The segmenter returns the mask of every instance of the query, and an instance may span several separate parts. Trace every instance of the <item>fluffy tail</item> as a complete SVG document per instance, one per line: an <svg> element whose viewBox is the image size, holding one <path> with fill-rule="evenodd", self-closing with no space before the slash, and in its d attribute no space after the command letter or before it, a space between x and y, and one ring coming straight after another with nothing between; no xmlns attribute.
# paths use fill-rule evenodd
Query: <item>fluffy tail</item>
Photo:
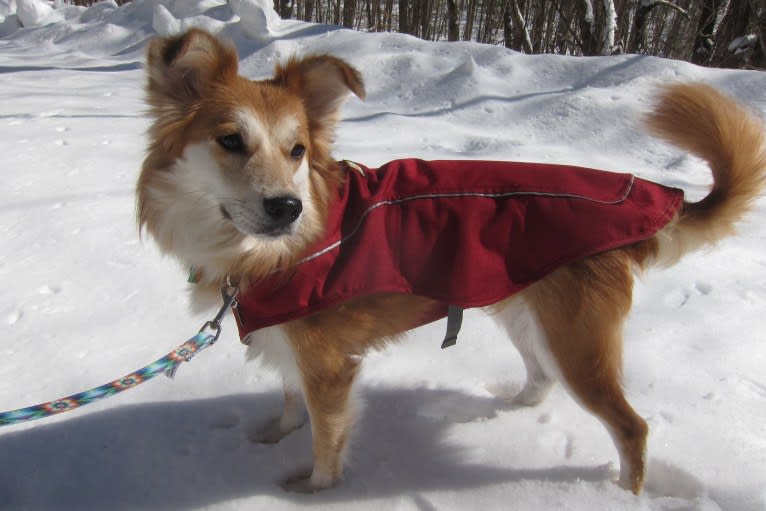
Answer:
<svg viewBox="0 0 766 511"><path fill-rule="evenodd" d="M656 238L658 242L657 264L671 265L686 253L716 242L735 232L735 225L752 207L762 190L766 173L766 154L764 147L762 123L731 98L706 85L698 84L669 85L664 89L654 110L648 115L647 122L653 134L705 160L711 168L714 182L711 192L699 202L685 203L677 219L661 231Z"/></svg>

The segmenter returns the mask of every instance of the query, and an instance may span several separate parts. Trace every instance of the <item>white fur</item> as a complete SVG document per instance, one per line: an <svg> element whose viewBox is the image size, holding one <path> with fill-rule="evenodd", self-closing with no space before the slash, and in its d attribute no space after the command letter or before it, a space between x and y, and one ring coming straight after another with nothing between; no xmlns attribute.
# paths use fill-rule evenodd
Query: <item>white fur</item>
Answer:
<svg viewBox="0 0 766 511"><path fill-rule="evenodd" d="M266 125L261 120L257 112L251 108L241 108L235 115L236 123L238 126L239 132L247 146L251 148L257 147L261 148L265 145L270 145L270 141L267 135Z"/></svg>
<svg viewBox="0 0 766 511"><path fill-rule="evenodd" d="M221 215L216 195L224 191L219 179L215 179L210 169L216 167L209 142L189 146L181 159L163 172L157 172L147 188L148 201L163 212L154 223L155 236L163 250L175 254L182 254L189 266L200 266L215 272L222 262L235 259L250 248L250 241ZM184 225L185 229L179 229L178 225Z"/></svg>
<svg viewBox="0 0 766 511"><path fill-rule="evenodd" d="M535 313L521 295L517 295L503 311L498 320L504 326L523 359L527 373L527 381L522 391L513 398L512 402L517 405L532 406L539 404L546 398L554 383L558 381L569 394L583 409L587 410L576 393L572 391L566 381L562 376L555 358L549 348L547 337ZM620 447L621 438L600 416L596 416L607 430L612 438L620 459L620 484L627 489L631 489L630 476L630 461Z"/></svg>
<svg viewBox="0 0 766 511"><path fill-rule="evenodd" d="M302 425L305 419L305 409L302 389L304 384L291 347L282 326L272 326L248 334L244 342L248 345L246 356L248 360L259 359L264 365L277 371L282 377L283 388L285 395L285 405L281 415L277 420L271 421L257 434L256 440L269 442L276 441ZM349 395L346 415L337 426L344 427L349 424L356 424L364 408L364 402L360 397L354 385ZM317 463L313 468L309 481L312 488L325 488L334 482L334 474L331 467ZM340 453L341 465L345 464L354 431L351 430L343 451Z"/></svg>
<svg viewBox="0 0 766 511"><path fill-rule="evenodd" d="M559 375L558 367L548 345L547 337L536 315L523 297L518 294L500 314L498 321L504 326L522 358L527 372L527 381L521 392L513 398L513 403L525 406L533 406L542 402L547 396L555 380L562 381Z"/></svg>
<svg viewBox="0 0 766 511"><path fill-rule="evenodd" d="M278 371L282 377L285 388L300 392L302 383L300 373L293 352L283 328L279 326L273 326L249 333L244 342L248 345L246 356L248 360L260 359L262 363L268 367Z"/></svg>
<svg viewBox="0 0 766 511"><path fill-rule="evenodd" d="M295 174L293 177L293 182L299 193L300 198L304 201L304 208L312 206L310 198L310 169L308 159L304 157Z"/></svg>
<svg viewBox="0 0 766 511"><path fill-rule="evenodd" d="M305 423L306 411L303 398L301 376L295 358L284 331L281 326L273 326L249 334L244 341L249 345L245 355L249 360L260 358L264 365L279 372L281 376L284 395L284 404L281 416L268 422L260 429L256 433L253 439L259 442L274 443Z"/></svg>
<svg viewBox="0 0 766 511"><path fill-rule="evenodd" d="M205 268L205 278L219 280L225 277L234 262L252 252L292 254L294 244L308 232L313 232L319 219L311 197L310 184L310 170L308 159L304 157L294 174L288 177L289 189L303 202L303 211L287 232L277 237L259 234L266 222L266 215L262 205L264 195L255 187L235 187L227 182L214 155L216 141L210 141L188 145L180 159L164 171L155 173L151 182L147 187L147 200L163 212L154 223L155 237L164 251L181 256L185 265ZM232 217L232 221L225 219L219 209L223 205ZM258 122L251 118L247 129L254 129Z"/></svg>

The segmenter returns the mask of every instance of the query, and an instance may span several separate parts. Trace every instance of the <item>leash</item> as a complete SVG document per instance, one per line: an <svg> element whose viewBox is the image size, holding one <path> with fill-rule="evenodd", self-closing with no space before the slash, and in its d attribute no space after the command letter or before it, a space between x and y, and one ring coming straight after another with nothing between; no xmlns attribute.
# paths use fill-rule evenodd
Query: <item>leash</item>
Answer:
<svg viewBox="0 0 766 511"><path fill-rule="evenodd" d="M230 284L227 279L227 284L221 288L223 304L213 319L205 323L197 334L168 354L146 366L123 377L92 389L48 402L15 410L0 413L0 426L11 425L43 418L72 410L114 395L143 383L161 374L173 378L181 362L188 362L199 352L215 343L218 339L222 329L221 322L228 311L236 305L237 287Z"/></svg>

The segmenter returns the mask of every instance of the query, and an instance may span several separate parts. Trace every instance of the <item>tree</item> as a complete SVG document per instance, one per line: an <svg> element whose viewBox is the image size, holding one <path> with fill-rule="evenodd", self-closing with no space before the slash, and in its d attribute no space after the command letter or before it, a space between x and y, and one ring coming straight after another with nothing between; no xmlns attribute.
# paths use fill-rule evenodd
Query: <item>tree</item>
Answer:
<svg viewBox="0 0 766 511"><path fill-rule="evenodd" d="M613 0L603 0L604 12L604 22L602 31L603 35L601 50L601 55L609 55L612 53L615 46L615 41L617 16Z"/></svg>
<svg viewBox="0 0 766 511"><path fill-rule="evenodd" d="M355 11L356 5L356 0L343 0L343 15L342 26L346 28L354 28Z"/></svg>
<svg viewBox="0 0 766 511"><path fill-rule="evenodd" d="M398 31L402 33L410 33L409 22L409 4L408 0L398 0L398 5L399 27Z"/></svg>
<svg viewBox="0 0 766 511"><path fill-rule="evenodd" d="M533 54L533 49L528 30L524 22L519 4L519 0L508 0L506 7L506 12L505 16L512 20L512 29L505 31L511 33L512 37L506 34L505 46L514 49L518 51L523 51L528 54Z"/></svg>
<svg viewBox="0 0 766 511"><path fill-rule="evenodd" d="M590 56L598 54L598 38L595 23L595 13L591 0L580 0L577 4L577 11L580 21L580 30L581 50L583 55Z"/></svg>
<svg viewBox="0 0 766 511"><path fill-rule="evenodd" d="M459 41L458 7L457 0L447 0L448 15L447 20L448 37L448 41Z"/></svg>
<svg viewBox="0 0 766 511"><path fill-rule="evenodd" d="M557 53L569 55L603 55L622 51L682 59L709 66L765 69L766 60L766 0L272 0L280 16L378 31L397 31L430 40L464 40L498 44L527 53Z"/></svg>
<svg viewBox="0 0 766 511"><path fill-rule="evenodd" d="M766 28L766 6L764 0L743 0L739 2L731 2L725 11L718 30L715 35L714 52L710 64L717 67L742 68L758 68L763 69L766 65L763 36Z"/></svg>
<svg viewBox="0 0 766 511"><path fill-rule="evenodd" d="M721 7L721 0L703 0L700 15L698 19L697 32L695 37L691 61L696 64L704 65L708 64L713 54L714 36L717 15Z"/></svg>
<svg viewBox="0 0 766 511"><path fill-rule="evenodd" d="M688 12L672 2L665 0L643 0L637 3L636 12L635 12L627 46L627 53L645 53L647 49L646 46L646 36L647 24L650 13L657 7L662 6L674 9L685 16L688 19L690 19ZM714 0L710 3L718 2L721 0ZM712 20L713 24L715 20L713 16Z"/></svg>

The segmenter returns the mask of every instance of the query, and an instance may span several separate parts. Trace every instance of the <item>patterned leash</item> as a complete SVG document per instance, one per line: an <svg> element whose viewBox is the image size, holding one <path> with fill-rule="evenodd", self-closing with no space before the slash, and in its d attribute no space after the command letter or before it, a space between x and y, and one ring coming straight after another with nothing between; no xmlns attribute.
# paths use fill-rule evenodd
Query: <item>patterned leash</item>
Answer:
<svg viewBox="0 0 766 511"><path fill-rule="evenodd" d="M0 426L11 425L47 417L69 411L111 396L134 387L159 375L164 374L171 379L182 362L188 362L199 352L215 343L219 338L221 331L221 322L227 311L236 305L237 288L232 286L226 286L222 289L223 305L213 319L205 323L198 333L173 351L154 362L138 370L123 377L95 388L52 401L11 411L0 413Z"/></svg>

